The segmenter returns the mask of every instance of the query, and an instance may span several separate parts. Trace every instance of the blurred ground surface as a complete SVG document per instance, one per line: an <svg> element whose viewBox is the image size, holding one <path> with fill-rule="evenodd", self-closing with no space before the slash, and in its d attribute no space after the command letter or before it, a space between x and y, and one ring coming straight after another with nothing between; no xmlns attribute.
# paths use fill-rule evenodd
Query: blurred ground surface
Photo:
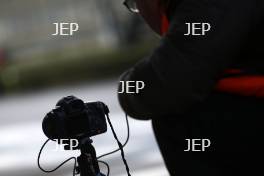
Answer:
<svg viewBox="0 0 264 176"><path fill-rule="evenodd" d="M121 141L124 141L126 136L126 129L125 118L118 104L116 94L116 82L110 80L86 85L77 85L69 87L49 89L41 92L3 97L0 100L0 176L42 176L46 175L55 176L70 176L72 171L73 162L68 163L56 172L51 174L44 174L38 169L36 161L38 152L42 144L46 138L42 132L41 123L44 116L47 112L53 108L55 104L61 97L69 95L74 95L86 101L94 101L99 100L105 102L109 107L111 112L110 116L117 133ZM168 176L156 142L152 130L150 121L136 121L130 118L131 132L131 138L128 145L125 149L126 157L130 167L133 176ZM50 169L56 166L68 157L73 156L78 156L78 152L65 151L63 152L54 152L54 143L50 142L44 151L41 160L43 167ZM108 133L93 138L98 155L115 149L117 146L110 131L106 132ZM104 158L111 166L111 176L126 176L123 164L120 158L120 153ZM105 168L101 166L102 169L105 173Z"/></svg>

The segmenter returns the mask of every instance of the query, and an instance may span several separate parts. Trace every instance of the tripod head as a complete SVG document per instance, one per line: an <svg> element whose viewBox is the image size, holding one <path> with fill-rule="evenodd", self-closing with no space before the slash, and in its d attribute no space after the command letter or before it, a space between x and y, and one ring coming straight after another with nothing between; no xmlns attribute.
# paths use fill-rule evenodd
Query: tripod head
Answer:
<svg viewBox="0 0 264 176"><path fill-rule="evenodd" d="M96 155L96 151L92 144L93 141L89 138L85 138L79 142L79 148L81 152L81 154L77 159L78 165L76 168L76 169L77 174L80 174L80 176L106 176L101 173L100 174L100 169L98 163Z"/></svg>

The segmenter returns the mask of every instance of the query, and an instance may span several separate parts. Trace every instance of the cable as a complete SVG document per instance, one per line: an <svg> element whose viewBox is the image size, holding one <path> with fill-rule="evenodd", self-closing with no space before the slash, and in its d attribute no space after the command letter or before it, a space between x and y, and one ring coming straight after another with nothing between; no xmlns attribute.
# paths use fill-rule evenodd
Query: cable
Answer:
<svg viewBox="0 0 264 176"><path fill-rule="evenodd" d="M99 156L97 159L110 155L119 151L121 151L122 160L123 160L128 176L131 176L127 162L125 158L125 155L123 149L127 144L129 140L130 136L130 130L128 118L127 114L125 115L126 119L127 129L127 136L126 141L122 145L118 138L114 130L113 126L111 122L108 113L106 116L112 132L118 144L119 148L113 151ZM66 163L73 159L74 161L74 163L73 176L77 175L76 174L76 167L77 161L76 157L72 157L66 160L59 165L55 168L51 170L46 170L41 167L40 162L40 157L43 150L46 145L50 140L51 139L47 139L42 146L39 152L37 161L39 169L44 172L46 173L50 173L55 171L61 167ZM110 168L108 163L104 161L99 161L99 160L97 161L103 164L107 167L107 176L111 175L110 174Z"/></svg>
<svg viewBox="0 0 264 176"><path fill-rule="evenodd" d="M75 157L72 157L66 160L59 165L55 168L51 170L46 170L41 167L40 162L40 157L43 150L43 149L47 143L48 143L50 139L47 139L43 145L42 146L39 152L37 161L39 169L44 172L46 173L50 173L55 171L64 165L64 164L73 159L74 161L74 163L73 176L75 176L76 166L77 161Z"/></svg>
<svg viewBox="0 0 264 176"><path fill-rule="evenodd" d="M130 129L129 125L128 116L129 115L125 114L127 129L127 136L126 140L122 146L124 148L127 144L129 140L130 136ZM112 151L101 155L96 158L99 159L112 154L117 152L120 151L120 148L117 149Z"/></svg>
<svg viewBox="0 0 264 176"><path fill-rule="evenodd" d="M98 162L104 164L107 168L107 176L111 175L110 174L110 167L108 163L104 161L98 160Z"/></svg>
<svg viewBox="0 0 264 176"><path fill-rule="evenodd" d="M126 171L128 175L129 176L131 176L129 168L127 162L125 158L124 149L123 151L123 146L120 142L115 132L112 124L109 117L109 114L106 114L107 120L109 124L114 137L118 144L119 148L121 152L121 156L126 169Z"/></svg>

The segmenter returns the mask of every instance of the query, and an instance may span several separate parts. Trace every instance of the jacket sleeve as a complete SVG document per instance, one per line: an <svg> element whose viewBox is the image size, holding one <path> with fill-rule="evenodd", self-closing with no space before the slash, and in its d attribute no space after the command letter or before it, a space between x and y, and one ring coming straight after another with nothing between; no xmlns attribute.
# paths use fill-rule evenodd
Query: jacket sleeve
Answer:
<svg viewBox="0 0 264 176"><path fill-rule="evenodd" d="M153 52L150 56L142 60L132 68L121 76L121 80L126 81L144 81L146 86L139 94L118 94L119 100L122 107L130 116L140 119L145 119L178 113L183 113L202 101L211 93L224 70L238 62L240 52L243 48L249 34L252 23L252 1L248 0L185 0L177 7L171 20L169 32L162 40L159 46ZM204 23L210 23L212 29L203 36L191 36L183 35L188 32L186 23L193 23L191 22Z"/></svg>

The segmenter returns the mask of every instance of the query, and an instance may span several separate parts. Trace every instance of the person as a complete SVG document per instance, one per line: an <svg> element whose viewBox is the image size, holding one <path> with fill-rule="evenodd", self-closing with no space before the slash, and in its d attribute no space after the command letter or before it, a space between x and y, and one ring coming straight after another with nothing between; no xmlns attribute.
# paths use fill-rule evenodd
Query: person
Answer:
<svg viewBox="0 0 264 176"><path fill-rule="evenodd" d="M261 141L263 137L262 117L264 112L264 80L263 71L264 65L262 57L264 33L262 32L264 21L264 1L258 0L126 0L124 4L133 12L139 13L151 28L161 36L160 44L149 56L141 60L121 76L121 81L144 81L146 87L137 94L119 93L118 96L121 107L131 117L142 120L151 119L155 135L170 175L175 176L210 176L220 176L253 175L262 169L259 165L261 158L256 152L261 152L263 145ZM211 145L205 150L198 151L199 142L194 145L191 151L185 151L188 147L187 139L207 139ZM187 35L190 30L188 24L202 25L207 24L210 28L200 35ZM201 28L197 27L190 31L197 33Z"/></svg>

